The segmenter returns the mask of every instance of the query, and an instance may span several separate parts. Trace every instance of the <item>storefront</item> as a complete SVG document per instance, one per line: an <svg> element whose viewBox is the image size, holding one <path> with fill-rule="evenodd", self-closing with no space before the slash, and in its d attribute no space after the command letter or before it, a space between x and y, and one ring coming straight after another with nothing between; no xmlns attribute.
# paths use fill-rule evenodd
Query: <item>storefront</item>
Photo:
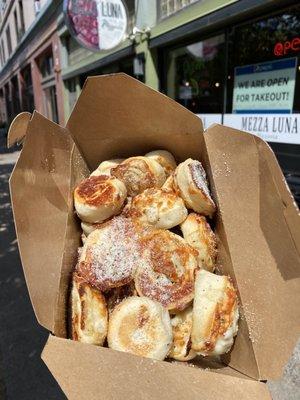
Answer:
<svg viewBox="0 0 300 400"><path fill-rule="evenodd" d="M205 29L185 39L180 38L175 44L159 47L161 70L161 90L203 118L205 127L215 122L254 133L268 141L274 150L299 202L300 199L300 4L272 12L262 13L256 18L245 18L245 22L227 24L218 30L208 33Z"/></svg>
<svg viewBox="0 0 300 400"><path fill-rule="evenodd" d="M137 77L135 73L135 49L133 43L128 37L127 33L131 33L134 25L135 11L135 4L134 0L125 0L117 5L122 8L122 12L114 14L119 21L110 22L110 27L107 21L98 27L97 11L96 2L90 1L75 7L76 1L70 1L64 3L64 13L58 21L59 34L60 38L62 54L62 74L64 85L65 115L68 117L79 95L87 77L90 76L123 72L129 75ZM114 28L119 22L124 30L121 36L122 40L119 40L111 49L108 45L119 36L119 29ZM114 10L106 5L106 8L101 8L107 18L109 10ZM105 47L100 48L100 44ZM104 20L104 16L100 17Z"/></svg>
<svg viewBox="0 0 300 400"><path fill-rule="evenodd" d="M72 39L67 32L61 37L61 41L64 52L64 60L63 77L65 92L65 112L67 117L69 115L79 95L87 77L99 75L123 72L131 76L135 76L137 78L134 67L135 53L134 47L130 44L117 52L110 55L100 57L97 53L92 54L86 49L77 44L73 38ZM86 60L90 60L90 62L86 62ZM144 79L142 75L140 79Z"/></svg>

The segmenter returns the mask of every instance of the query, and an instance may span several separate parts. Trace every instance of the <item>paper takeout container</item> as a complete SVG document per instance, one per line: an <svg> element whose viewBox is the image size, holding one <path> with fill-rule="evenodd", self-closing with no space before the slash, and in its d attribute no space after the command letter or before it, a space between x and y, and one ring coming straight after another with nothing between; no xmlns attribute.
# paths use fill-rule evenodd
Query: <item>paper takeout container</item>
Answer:
<svg viewBox="0 0 300 400"><path fill-rule="evenodd" d="M201 120L176 102L124 74L88 78L65 128L59 126L37 113L22 113L13 121L9 134L10 144L23 139L23 150L10 178L11 197L19 247L28 289L37 319L50 333L42 358L69 399L74 399L223 399L270 399L265 380L280 376L299 335L300 307L300 235L299 214L274 155L268 145L258 137L219 125L212 126L204 134ZM218 362L212 363L198 361L196 365L176 362L156 361L91 345L80 343L67 339L67 309L70 278L80 243L80 227L74 212L72 195L75 185L103 160L145 154L153 149L168 149L180 162L189 157L198 159L204 164L218 209L216 219L216 232L219 243L219 261L223 273L232 277L239 292L241 309L238 334L232 351Z"/></svg>

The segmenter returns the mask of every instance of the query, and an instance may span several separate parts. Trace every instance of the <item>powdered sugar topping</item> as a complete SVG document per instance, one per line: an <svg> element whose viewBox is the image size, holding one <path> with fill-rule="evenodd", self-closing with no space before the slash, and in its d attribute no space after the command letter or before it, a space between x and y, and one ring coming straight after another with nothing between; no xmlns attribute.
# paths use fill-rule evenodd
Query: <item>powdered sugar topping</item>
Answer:
<svg viewBox="0 0 300 400"><path fill-rule="evenodd" d="M206 174L204 169L202 165L199 161L195 160L194 160L188 165L192 176L192 179L194 183L197 188L204 192L205 195L209 198L211 198L206 177Z"/></svg>
<svg viewBox="0 0 300 400"><path fill-rule="evenodd" d="M125 284L131 281L138 264L140 257L140 245L138 235L134 225L130 219L126 219L122 217L116 217L106 224L100 230L100 240L87 248L87 259L90 259L90 272L95 281L94 284L102 290L106 290L113 287L117 287Z"/></svg>

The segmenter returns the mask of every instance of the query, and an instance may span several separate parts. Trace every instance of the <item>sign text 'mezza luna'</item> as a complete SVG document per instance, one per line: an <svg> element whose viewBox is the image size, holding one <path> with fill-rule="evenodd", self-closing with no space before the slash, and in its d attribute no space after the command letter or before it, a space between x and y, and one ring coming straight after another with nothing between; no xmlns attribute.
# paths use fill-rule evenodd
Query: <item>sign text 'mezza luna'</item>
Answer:
<svg viewBox="0 0 300 400"><path fill-rule="evenodd" d="M291 134L295 134L299 133L298 118L291 116L274 116L270 117L260 116L242 116L241 129L255 133L263 132L270 133L283 133L283 132Z"/></svg>

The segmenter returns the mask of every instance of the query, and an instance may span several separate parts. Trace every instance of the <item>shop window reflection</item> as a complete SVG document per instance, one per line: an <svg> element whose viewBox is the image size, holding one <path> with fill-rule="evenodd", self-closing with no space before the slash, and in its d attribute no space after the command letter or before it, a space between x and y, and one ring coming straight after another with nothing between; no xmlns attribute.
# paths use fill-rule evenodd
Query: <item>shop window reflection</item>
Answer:
<svg viewBox="0 0 300 400"><path fill-rule="evenodd" d="M168 54L167 79L167 94L174 99L196 113L221 113L223 105L224 60L225 54L225 36L222 34L208 39L172 50Z"/></svg>

